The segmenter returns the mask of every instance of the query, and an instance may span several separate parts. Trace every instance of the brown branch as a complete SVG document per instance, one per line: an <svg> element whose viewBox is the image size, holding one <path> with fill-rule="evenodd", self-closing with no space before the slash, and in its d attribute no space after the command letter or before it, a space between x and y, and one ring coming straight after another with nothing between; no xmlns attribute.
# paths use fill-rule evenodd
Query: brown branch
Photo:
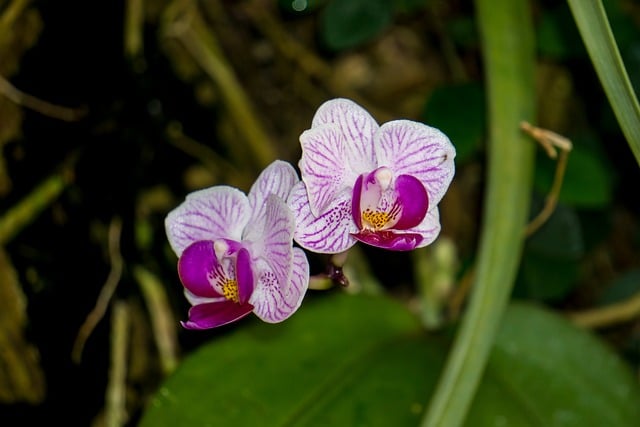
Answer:
<svg viewBox="0 0 640 427"><path fill-rule="evenodd" d="M122 227L122 221L118 218L114 218L110 223L108 236L109 256L111 267L109 274L103 286L93 309L86 318L79 331L72 350L72 358L75 363L80 363L84 346L95 327L103 317L112 298L122 275L124 262L120 250L120 239Z"/></svg>
<svg viewBox="0 0 640 427"><path fill-rule="evenodd" d="M618 324L627 322L634 319L640 318L640 291L629 298L625 300L602 307L575 312L571 312L567 314L568 318L577 325L585 328L596 329L609 327Z"/></svg>
<svg viewBox="0 0 640 427"><path fill-rule="evenodd" d="M530 236L536 231L549 219L556 207L562 186L568 160L568 155L572 148L572 144L570 140L554 132L534 126L526 122L521 122L520 128L533 137L545 150L550 158L557 159L556 169L552 186L547 197L543 208L538 214L527 226L525 230L525 236ZM560 149L560 154L558 155L557 149Z"/></svg>
<svg viewBox="0 0 640 427"><path fill-rule="evenodd" d="M85 116L87 112L87 108L69 108L53 104L23 92L18 89L14 86L6 79L0 75L0 94L20 106L30 109L46 116L69 122L76 121Z"/></svg>
<svg viewBox="0 0 640 427"><path fill-rule="evenodd" d="M174 370L178 363L178 344L176 327L177 323L171 310L165 290L158 278L148 270L141 266L134 266L133 273L141 289L150 314L153 333L158 349L162 370L165 375L170 373Z"/></svg>

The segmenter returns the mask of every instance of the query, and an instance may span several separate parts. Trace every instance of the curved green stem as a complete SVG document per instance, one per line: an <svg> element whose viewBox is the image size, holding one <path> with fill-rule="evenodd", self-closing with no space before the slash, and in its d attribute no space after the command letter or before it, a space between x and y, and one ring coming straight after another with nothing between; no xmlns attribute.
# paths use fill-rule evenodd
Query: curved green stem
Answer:
<svg viewBox="0 0 640 427"><path fill-rule="evenodd" d="M476 0L475 4L482 41L490 117L490 135L488 185L476 276L468 310L463 319L434 396L422 422L423 426L457 427L463 423L483 373L497 329L510 294L517 270L523 243L524 229L528 215L533 164L534 145L520 131L519 125L522 120L533 120L535 108L534 68L535 64L533 30L529 0Z"/></svg>
<svg viewBox="0 0 640 427"><path fill-rule="evenodd" d="M610 27L602 1L598 0L567 0L581 35L609 101L630 147L638 163L640 164L640 108Z"/></svg>
<svg viewBox="0 0 640 427"><path fill-rule="evenodd" d="M24 228L29 224L34 221L37 216L54 202L66 188L69 183L69 179L62 174L56 173L46 179L41 183L30 193L0 216L0 246L3 246L10 241Z"/></svg>

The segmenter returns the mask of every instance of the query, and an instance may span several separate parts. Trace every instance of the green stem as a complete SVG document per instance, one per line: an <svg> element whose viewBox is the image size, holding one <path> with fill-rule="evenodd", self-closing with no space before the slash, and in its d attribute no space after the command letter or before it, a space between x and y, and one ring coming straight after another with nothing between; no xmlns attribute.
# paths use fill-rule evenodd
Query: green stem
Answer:
<svg viewBox="0 0 640 427"><path fill-rule="evenodd" d="M567 0L581 35L602 85L629 145L639 165L640 163L640 107L627 73L608 21L604 7L600 0Z"/></svg>
<svg viewBox="0 0 640 427"><path fill-rule="evenodd" d="M509 298L519 263L523 242L523 232L529 212L530 192L532 178L534 145L519 129L520 121L533 119L535 108L535 89L534 78L535 58L532 19L528 0L476 0L475 4L482 41L490 118L490 142L488 164L488 185L476 276L468 309L463 319L434 396L422 422L422 426L456 427L463 423L485 368L499 323Z"/></svg>
<svg viewBox="0 0 640 427"><path fill-rule="evenodd" d="M34 221L39 214L57 199L64 190L70 181L62 174L58 173L49 177L40 184L28 195L7 211L0 218L0 246L4 245L10 241L29 224Z"/></svg>

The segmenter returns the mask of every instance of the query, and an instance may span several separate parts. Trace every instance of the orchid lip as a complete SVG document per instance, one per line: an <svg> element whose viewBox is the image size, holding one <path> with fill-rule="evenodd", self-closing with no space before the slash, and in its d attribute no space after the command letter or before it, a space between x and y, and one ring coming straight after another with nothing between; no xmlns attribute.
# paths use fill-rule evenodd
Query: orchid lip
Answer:
<svg viewBox="0 0 640 427"><path fill-rule="evenodd" d="M238 302L241 304L245 304L249 299L255 286L255 278L251 264L251 258L247 249L242 248L238 251L236 259L236 278L238 290Z"/></svg>
<svg viewBox="0 0 640 427"><path fill-rule="evenodd" d="M189 318L187 322L181 322L183 327L187 329L194 329L199 330L212 328L224 325L236 321L252 312L254 307L250 304L237 304L229 300L222 300L224 301L201 304L193 306L189 311Z"/></svg>
<svg viewBox="0 0 640 427"><path fill-rule="evenodd" d="M350 234L357 240L375 247L397 251L409 251L415 249L423 241L423 236L416 233L398 233L390 230L374 231L367 230L357 233Z"/></svg>
<svg viewBox="0 0 640 427"><path fill-rule="evenodd" d="M215 298L223 295L212 285L211 280L216 274L221 267L215 253L213 241L196 241L185 249L179 259L178 264L178 273L184 287L197 297Z"/></svg>
<svg viewBox="0 0 640 427"><path fill-rule="evenodd" d="M360 175L354 184L352 200L352 216L357 228L362 231L401 230L409 230L420 224L425 217L429 207L429 199L427 191L423 184L415 177L408 175L401 175L394 177L393 173L388 167L380 167L369 173Z"/></svg>
<svg viewBox="0 0 640 427"><path fill-rule="evenodd" d="M179 260L178 268L183 286L197 297L210 298L216 298L222 296L226 299L242 305L248 301L255 286L255 278L251 263L251 257L248 250L240 243L226 239L221 239L214 241L202 241L196 242L186 248Z"/></svg>
<svg viewBox="0 0 640 427"><path fill-rule="evenodd" d="M401 214L394 228L401 230L408 230L420 224L427 214L429 207L429 198L427 190L422 183L416 178L410 175L399 175L396 179L395 183L396 201L402 208Z"/></svg>

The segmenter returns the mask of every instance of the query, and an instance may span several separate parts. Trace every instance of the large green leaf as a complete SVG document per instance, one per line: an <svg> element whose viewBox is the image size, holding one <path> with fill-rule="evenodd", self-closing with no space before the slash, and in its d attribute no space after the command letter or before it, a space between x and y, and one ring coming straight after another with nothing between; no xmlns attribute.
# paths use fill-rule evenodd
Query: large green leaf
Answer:
<svg viewBox="0 0 640 427"><path fill-rule="evenodd" d="M615 353L589 332L577 328L561 317L533 305L513 304L506 313L488 365L483 387L487 386L488 379L503 392L490 399L480 389L471 409L468 425L543 426L547 427L560 426L637 426L640 419L640 392L637 381L628 368ZM496 399L502 399L505 403L501 405ZM480 416L479 412L485 413L486 417Z"/></svg>
<svg viewBox="0 0 640 427"><path fill-rule="evenodd" d="M159 390L140 423L141 427L212 425L219 426L415 426L433 389L448 347L447 334L435 335L423 332L417 319L402 306L386 298L340 295L309 299L292 319L280 325L271 325L255 322L227 336L213 341L189 356ZM640 395L631 375L616 355L590 334L577 329L558 316L534 306L516 305L507 310L483 380L466 422L468 427L503 426L633 426L640 417Z"/></svg>
<svg viewBox="0 0 640 427"><path fill-rule="evenodd" d="M388 426L392 419L398 425L416 425L422 409L421 404L436 378L443 354L441 345L429 346L423 338L418 320L402 307L385 299L360 297L329 296L317 301L309 301L288 321L280 325L254 324L225 339L212 342L190 357L160 390L141 426L220 425L228 426L343 425Z"/></svg>

